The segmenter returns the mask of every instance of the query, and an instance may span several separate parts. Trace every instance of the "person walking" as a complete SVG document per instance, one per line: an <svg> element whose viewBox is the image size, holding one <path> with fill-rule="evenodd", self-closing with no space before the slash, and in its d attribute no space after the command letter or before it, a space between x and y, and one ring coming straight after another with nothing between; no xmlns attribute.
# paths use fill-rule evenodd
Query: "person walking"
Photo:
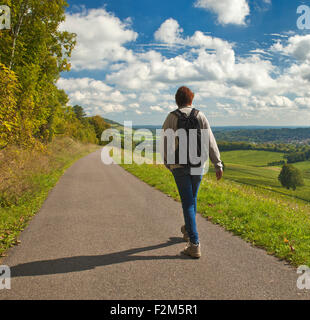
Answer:
<svg viewBox="0 0 310 320"><path fill-rule="evenodd" d="M220 157L220 153L215 139L206 116L202 112L195 109L192 105L194 94L189 88L182 86L176 92L175 98L178 109L169 113L162 127L163 131L162 142L162 155L165 166L170 170L174 177L180 196L182 204L185 225L180 228L183 235L183 239L188 242L182 253L193 258L201 258L201 247L196 223L197 201L198 190L204 173L204 164L207 159L202 159L199 141L202 148L208 148L207 153L215 168L217 180L221 180L223 173L223 166ZM188 124L193 125L189 129L197 128L195 137L199 140L196 144L196 155L200 156L201 160L199 164L192 164L189 153L191 140L188 133L189 131ZM167 138L166 134L171 128L174 133L179 129L184 129L187 133L187 145L185 146L180 143L181 139L174 136L175 140L172 146L167 143ZM180 161L179 156L185 151L180 148L186 149L186 161ZM207 132L207 138L201 140L201 130ZM169 154L174 153L174 163L169 163Z"/></svg>

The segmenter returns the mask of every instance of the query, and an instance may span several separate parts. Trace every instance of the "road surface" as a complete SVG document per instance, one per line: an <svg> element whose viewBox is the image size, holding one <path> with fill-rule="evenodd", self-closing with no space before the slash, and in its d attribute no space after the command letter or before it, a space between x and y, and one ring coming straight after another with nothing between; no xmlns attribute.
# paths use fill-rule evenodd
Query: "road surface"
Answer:
<svg viewBox="0 0 310 320"><path fill-rule="evenodd" d="M310 299L310 290L300 291L296 285L297 276L296 269L244 241L198 215L198 226L202 248L202 257L198 261L179 254L186 244L181 239L180 227L183 222L181 204L137 179L117 165L106 166L100 161L100 150L78 161L69 168L49 195L39 212L20 236L21 244L9 250L8 255L0 263L11 268L11 290L0 290L0 299L251 299Z"/></svg>

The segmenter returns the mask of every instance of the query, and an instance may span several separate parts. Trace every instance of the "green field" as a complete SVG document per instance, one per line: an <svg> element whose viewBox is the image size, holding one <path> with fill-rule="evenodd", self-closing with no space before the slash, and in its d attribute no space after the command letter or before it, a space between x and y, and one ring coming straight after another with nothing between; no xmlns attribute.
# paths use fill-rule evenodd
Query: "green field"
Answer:
<svg viewBox="0 0 310 320"><path fill-rule="evenodd" d="M301 199L303 200L310 201L310 161L308 161L292 164L302 172L304 180L305 186L299 187L294 191L283 188L278 180L278 176L282 167L280 166L269 167L267 163L283 160L283 154L281 153L251 150L243 150L241 151L227 151L221 153L221 157L225 164L225 179L232 180L244 184L256 186Z"/></svg>

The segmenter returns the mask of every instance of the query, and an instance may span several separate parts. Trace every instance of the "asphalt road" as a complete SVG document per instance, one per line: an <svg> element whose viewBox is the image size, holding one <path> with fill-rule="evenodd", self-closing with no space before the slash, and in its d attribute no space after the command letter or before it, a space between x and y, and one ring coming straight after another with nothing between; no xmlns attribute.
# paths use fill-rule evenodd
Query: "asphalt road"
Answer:
<svg viewBox="0 0 310 320"><path fill-rule="evenodd" d="M179 254L185 245L182 240L180 230L183 220L181 209L181 204L149 186L116 165L106 166L101 163L99 150L76 162L64 175L49 195L43 206L20 237L21 244L9 250L8 255L0 263L10 266L12 275L11 290L0 290L0 299L309 299L310 291L297 290L296 281L298 277L295 268L269 255L263 250L253 247L239 238L198 216L198 226L202 247L202 257L197 261Z"/></svg>

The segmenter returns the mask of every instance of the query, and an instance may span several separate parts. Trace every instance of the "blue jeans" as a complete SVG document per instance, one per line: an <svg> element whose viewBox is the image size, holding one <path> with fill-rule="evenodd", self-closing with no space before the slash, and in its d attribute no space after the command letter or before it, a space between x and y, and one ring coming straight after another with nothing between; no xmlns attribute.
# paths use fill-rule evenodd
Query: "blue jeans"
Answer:
<svg viewBox="0 0 310 320"><path fill-rule="evenodd" d="M196 221L197 199L198 192L200 184L202 179L202 175L190 175L190 168L177 168L172 171L180 196L182 203L183 212L186 230L189 236L192 243L197 244L199 243L199 238L197 230Z"/></svg>

